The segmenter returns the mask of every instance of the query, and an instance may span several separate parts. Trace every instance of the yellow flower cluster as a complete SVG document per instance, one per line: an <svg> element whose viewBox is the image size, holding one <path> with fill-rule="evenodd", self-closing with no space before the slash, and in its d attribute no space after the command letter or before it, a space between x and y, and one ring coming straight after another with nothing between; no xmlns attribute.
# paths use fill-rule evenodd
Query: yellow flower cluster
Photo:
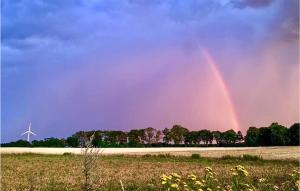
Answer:
<svg viewBox="0 0 300 191"><path fill-rule="evenodd" d="M189 174L184 180L186 181L181 181L181 176L175 173L170 173L172 174L168 175L163 174L161 177L161 183L165 190L170 191L176 190L193 191L217 191L221 190L221 186L217 184L217 180L218 179L214 178L215 173L213 172L212 168L208 167L207 166L204 170L205 175L202 178L198 177L194 174Z"/></svg>
<svg viewBox="0 0 300 191"><path fill-rule="evenodd" d="M242 165L238 165L231 169L232 176L229 182L225 184L225 185L219 182L216 175L210 167L204 167L204 177L199 177L194 174L190 174L185 178L176 173L172 173L169 175L162 174L160 178L161 182L162 190L169 191L245 191L268 190L272 191L287 190L300 190L300 170L295 170L288 175L290 176L289 180L280 185L276 185L269 183L266 178L259 178L255 185L251 184L249 177L248 179L249 173Z"/></svg>
<svg viewBox="0 0 300 191"><path fill-rule="evenodd" d="M176 173L172 173L171 175L164 175L166 174L161 175L160 180L161 178L161 184L167 187L169 187L168 190L168 191L175 190L179 190L179 184L181 180L181 176Z"/></svg>
<svg viewBox="0 0 300 191"><path fill-rule="evenodd" d="M248 172L243 166L240 165L236 166L237 167L231 169L233 177L234 176L242 176L246 177L250 174Z"/></svg>

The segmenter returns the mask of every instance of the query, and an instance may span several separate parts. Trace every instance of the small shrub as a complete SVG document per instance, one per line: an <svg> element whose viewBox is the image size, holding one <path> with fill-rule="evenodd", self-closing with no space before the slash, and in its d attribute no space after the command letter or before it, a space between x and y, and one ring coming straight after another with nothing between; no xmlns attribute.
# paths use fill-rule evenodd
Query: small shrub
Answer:
<svg viewBox="0 0 300 191"><path fill-rule="evenodd" d="M146 154L141 157L147 158L151 157L151 154Z"/></svg>
<svg viewBox="0 0 300 191"><path fill-rule="evenodd" d="M92 142L94 138L94 133L90 138L90 140L85 141L84 149L83 147L82 149L82 153L83 157L82 166L83 179L84 179L82 186L82 191L90 191L94 188L93 187L91 179L92 178L91 175L93 169L95 168L96 164L96 160L98 159L100 150L95 150L95 149L92 144Z"/></svg>
<svg viewBox="0 0 300 191"><path fill-rule="evenodd" d="M220 158L223 160L239 160L240 158L241 157L237 157L229 155L225 155Z"/></svg>
<svg viewBox="0 0 300 191"><path fill-rule="evenodd" d="M69 156L74 154L69 152L65 152L64 151L63 156Z"/></svg>
<svg viewBox="0 0 300 191"><path fill-rule="evenodd" d="M245 154L247 155L243 155L242 158L243 160L252 161L258 161L263 160L262 156L258 155L251 155Z"/></svg>
<svg viewBox="0 0 300 191"><path fill-rule="evenodd" d="M200 154L195 153L191 155L191 158L194 159L200 159L201 158Z"/></svg>
<svg viewBox="0 0 300 191"><path fill-rule="evenodd" d="M173 156L169 153L165 153L167 154L158 154L157 157L160 158L170 158Z"/></svg>
<svg viewBox="0 0 300 191"><path fill-rule="evenodd" d="M126 155L122 154L115 154L114 156L120 158L122 158Z"/></svg>

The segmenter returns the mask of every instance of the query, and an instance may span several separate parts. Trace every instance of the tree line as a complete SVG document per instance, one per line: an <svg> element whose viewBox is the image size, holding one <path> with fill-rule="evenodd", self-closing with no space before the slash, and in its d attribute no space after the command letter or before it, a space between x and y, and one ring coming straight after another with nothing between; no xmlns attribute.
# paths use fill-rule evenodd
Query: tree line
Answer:
<svg viewBox="0 0 300 191"><path fill-rule="evenodd" d="M299 123L294 124L288 128L277 123L272 123L270 126L257 128L258 127L249 127L244 137L241 131L236 132L232 129L223 132L219 131L212 131L205 129L197 131L190 131L186 128L180 125L175 125L171 128L166 128L161 131L151 127L143 129L133 129L128 132L120 131L81 131L77 132L71 136L64 139L52 138L47 138L43 140L35 140L30 143L24 140L20 140L13 142L1 144L2 147L81 147L87 139L94 135L94 138L92 142L93 146L105 148L106 147L150 147L183 146L264 146L278 146L299 145Z"/></svg>

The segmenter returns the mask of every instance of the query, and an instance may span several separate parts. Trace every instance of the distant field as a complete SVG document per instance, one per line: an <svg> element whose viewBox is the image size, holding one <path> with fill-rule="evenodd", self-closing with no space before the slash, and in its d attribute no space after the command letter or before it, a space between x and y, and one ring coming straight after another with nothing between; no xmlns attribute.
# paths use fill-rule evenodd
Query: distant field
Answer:
<svg viewBox="0 0 300 191"><path fill-rule="evenodd" d="M194 153L198 153L202 156L207 157L221 157L226 155L239 156L245 154L255 155L259 155L266 159L300 159L300 147L296 146L288 146L286 147L210 147L206 148L192 147L164 148L104 148L102 153L107 155L116 154L141 155L148 154L169 154L179 156L179 155L188 156ZM28 153L51 154L61 154L66 153L81 154L81 148L0 148L0 152L3 154L8 153Z"/></svg>
<svg viewBox="0 0 300 191"><path fill-rule="evenodd" d="M111 155L101 156L96 162L96 166L92 172L92 179L94 190L114 191L121 190L120 179L124 185L124 190L129 191L133 190L146 191L162 191L159 178L161 174L175 172L183 176L187 174L193 173L200 176L203 176L204 167L211 166L222 184L226 184L231 176L230 169L239 164L244 166L249 172L249 181L256 183L261 177L265 178L273 185L279 185L289 179L289 175L294 169L298 169L298 160L266 160L227 158L207 158L199 157L193 158L190 156L172 156L163 154L157 155L151 155L150 154L137 156L127 155ZM81 190L81 186L83 182L82 165L83 156L70 154L60 155L20 154L2 154L1 158L1 190L9 191L12 190L41 190L45 191L50 190L54 191ZM214 152L214 155L219 156L226 151L222 151L218 154ZM253 152L254 150L247 150ZM266 189L259 189L262 191ZM234 153L234 151L229 152Z"/></svg>

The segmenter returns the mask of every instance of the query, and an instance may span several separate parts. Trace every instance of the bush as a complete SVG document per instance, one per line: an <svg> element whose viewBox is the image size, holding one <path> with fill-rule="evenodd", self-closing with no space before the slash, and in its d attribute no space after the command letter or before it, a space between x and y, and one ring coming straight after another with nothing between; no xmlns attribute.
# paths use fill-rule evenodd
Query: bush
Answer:
<svg viewBox="0 0 300 191"><path fill-rule="evenodd" d="M64 151L63 156L67 156L72 155L74 154L69 152L65 152Z"/></svg>
<svg viewBox="0 0 300 191"><path fill-rule="evenodd" d="M152 156L151 154L147 154L143 155L144 158L148 158Z"/></svg>
<svg viewBox="0 0 300 191"><path fill-rule="evenodd" d="M193 159L200 159L201 158L200 154L194 153L191 155L192 160Z"/></svg>
<svg viewBox="0 0 300 191"><path fill-rule="evenodd" d="M220 158L223 160L237 160L252 161L259 161L263 160L262 156L258 155L252 155L244 154L246 155L238 156L225 155Z"/></svg>
<svg viewBox="0 0 300 191"><path fill-rule="evenodd" d="M167 154L158 154L157 157L160 158L169 158L174 157L169 153L165 153Z"/></svg>
<svg viewBox="0 0 300 191"><path fill-rule="evenodd" d="M223 160L238 160L241 158L239 157L229 155L225 155L220 158Z"/></svg>
<svg viewBox="0 0 300 191"><path fill-rule="evenodd" d="M251 155L245 154L247 155L243 155L242 158L243 160L252 161L258 161L263 160L262 156L258 155Z"/></svg>

